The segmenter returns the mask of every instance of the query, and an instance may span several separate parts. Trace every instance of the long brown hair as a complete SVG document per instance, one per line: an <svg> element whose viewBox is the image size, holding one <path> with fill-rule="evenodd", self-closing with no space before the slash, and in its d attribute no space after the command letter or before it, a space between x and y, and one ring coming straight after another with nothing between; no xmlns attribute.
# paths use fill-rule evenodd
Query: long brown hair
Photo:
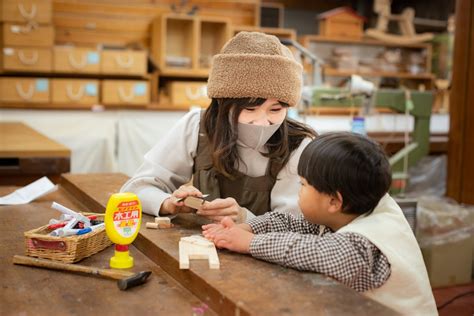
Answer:
<svg viewBox="0 0 474 316"><path fill-rule="evenodd" d="M210 105L204 115L204 119L205 133L207 134L212 151L213 165L219 172L228 177L232 178L235 173L236 162L239 163L239 159L237 147L238 131L238 119L242 110L247 107L261 105L267 100L263 98L213 98ZM273 159L283 165L287 163L293 150L299 147L302 141L307 137L313 138L317 136L316 132L308 126L291 119L285 118L280 127L270 138L267 142L268 153L261 153L266 157ZM281 105L288 107L288 104L280 102Z"/></svg>

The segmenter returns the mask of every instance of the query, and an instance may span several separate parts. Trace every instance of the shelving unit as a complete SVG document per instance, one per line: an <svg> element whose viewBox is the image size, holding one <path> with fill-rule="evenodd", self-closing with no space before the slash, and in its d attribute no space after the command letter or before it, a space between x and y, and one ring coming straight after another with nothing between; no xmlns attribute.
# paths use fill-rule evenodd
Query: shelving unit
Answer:
<svg viewBox="0 0 474 316"><path fill-rule="evenodd" d="M324 74L327 79L336 78L349 77L353 74L357 74L369 78L398 78L409 86L414 87L421 84L428 89L432 87L434 76L431 72L431 59L432 51L431 44L426 43L414 44L400 44L388 43L372 39L368 39L364 38L360 40L355 39L327 38L317 35L306 35L299 39L303 46L327 62L323 67ZM419 72L410 72L406 69L401 69L397 71L383 71L376 69L371 70L355 68L356 69L338 69L331 65L329 61L333 56L333 50L336 48L341 48L354 53L358 57L368 59L374 59L386 50L400 50L401 58L405 63L410 58L410 54L415 53L423 57ZM310 70L310 65L305 65L306 69Z"/></svg>
<svg viewBox="0 0 474 316"><path fill-rule="evenodd" d="M362 71L338 70L334 68L328 67L324 67L325 75L327 76L344 77L348 77L354 74L370 77L382 77L405 78L410 79L429 80L434 80L434 75L430 73L413 74L406 72L384 72L378 71L366 72Z"/></svg>
<svg viewBox="0 0 474 316"><path fill-rule="evenodd" d="M263 27L251 26L234 26L233 29L233 35L235 35L240 32L242 31L246 31L251 32L253 31L258 32L262 32L271 35L273 35L279 38L295 40L297 39L296 32L294 29L282 28Z"/></svg>
<svg viewBox="0 0 474 316"><path fill-rule="evenodd" d="M178 77L207 78L209 71L210 59L214 54L218 53L220 49L230 37L230 20L222 18L199 16L191 16L171 14L165 14L154 20L152 28L152 39L151 43L152 55L159 65L160 71L160 76L169 77Z"/></svg>

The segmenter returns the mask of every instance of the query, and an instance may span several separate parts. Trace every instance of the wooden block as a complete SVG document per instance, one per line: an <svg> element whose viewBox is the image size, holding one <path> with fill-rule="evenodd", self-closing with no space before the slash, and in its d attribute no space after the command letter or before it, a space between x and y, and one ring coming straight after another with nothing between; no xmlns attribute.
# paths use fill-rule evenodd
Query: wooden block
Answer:
<svg viewBox="0 0 474 316"><path fill-rule="evenodd" d="M155 217L155 220L156 226L157 224L160 229L169 228L173 227L172 226L171 221L170 223L170 218L166 217Z"/></svg>
<svg viewBox="0 0 474 316"><path fill-rule="evenodd" d="M220 264L216 249L213 243L205 238L201 236L197 235L192 235L194 236L183 237L180 239L179 246L179 261L180 269L189 269L189 259L207 259L209 262L209 269L220 269Z"/></svg>
<svg viewBox="0 0 474 316"><path fill-rule="evenodd" d="M146 224L146 228L157 229L159 228L159 225L157 223L151 222L147 222Z"/></svg>
<svg viewBox="0 0 474 316"><path fill-rule="evenodd" d="M184 204L189 207L192 208L197 209L203 205L205 201L204 199L197 197L192 196L188 196L188 197L184 199Z"/></svg>

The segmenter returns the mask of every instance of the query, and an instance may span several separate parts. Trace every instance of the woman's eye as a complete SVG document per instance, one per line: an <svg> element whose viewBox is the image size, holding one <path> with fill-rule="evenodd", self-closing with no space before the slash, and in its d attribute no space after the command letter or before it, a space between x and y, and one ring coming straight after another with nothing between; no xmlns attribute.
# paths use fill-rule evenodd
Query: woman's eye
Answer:
<svg viewBox="0 0 474 316"><path fill-rule="evenodd" d="M279 108L273 108L272 107L271 112L276 113L280 112L283 108L281 107Z"/></svg>
<svg viewBox="0 0 474 316"><path fill-rule="evenodd" d="M255 111L256 108L254 107L246 107L245 110L248 111L252 112Z"/></svg>

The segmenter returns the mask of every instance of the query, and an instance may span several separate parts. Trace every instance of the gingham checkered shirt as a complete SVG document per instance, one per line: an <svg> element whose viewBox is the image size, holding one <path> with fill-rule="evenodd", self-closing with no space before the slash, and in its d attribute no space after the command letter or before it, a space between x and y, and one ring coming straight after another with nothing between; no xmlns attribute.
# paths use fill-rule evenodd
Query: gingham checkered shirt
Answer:
<svg viewBox="0 0 474 316"><path fill-rule="evenodd" d="M313 224L305 220L303 215L297 216L285 213L275 212L270 212L248 221L255 235L250 244L250 254L254 257L295 269L316 272L329 276L350 287L357 291L362 292L382 286L389 278L391 271L390 264L386 256L372 243L362 235L350 232L336 233L329 228L322 225Z"/></svg>

